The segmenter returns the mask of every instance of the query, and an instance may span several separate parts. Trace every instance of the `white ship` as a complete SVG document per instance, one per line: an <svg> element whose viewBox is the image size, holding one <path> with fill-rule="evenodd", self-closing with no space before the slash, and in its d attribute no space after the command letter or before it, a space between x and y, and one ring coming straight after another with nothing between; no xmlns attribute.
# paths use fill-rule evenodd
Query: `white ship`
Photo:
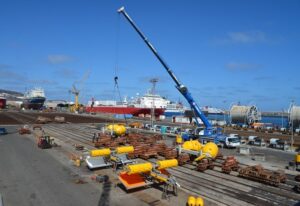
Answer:
<svg viewBox="0 0 300 206"><path fill-rule="evenodd" d="M41 108L44 104L45 100L46 100L44 90L41 88L35 88L30 90L26 92L25 91L23 102L23 107L26 109L37 109L37 110Z"/></svg>
<svg viewBox="0 0 300 206"><path fill-rule="evenodd" d="M221 114L225 113L225 111L221 109L207 106L203 107L201 107L201 111L205 113L212 114Z"/></svg>

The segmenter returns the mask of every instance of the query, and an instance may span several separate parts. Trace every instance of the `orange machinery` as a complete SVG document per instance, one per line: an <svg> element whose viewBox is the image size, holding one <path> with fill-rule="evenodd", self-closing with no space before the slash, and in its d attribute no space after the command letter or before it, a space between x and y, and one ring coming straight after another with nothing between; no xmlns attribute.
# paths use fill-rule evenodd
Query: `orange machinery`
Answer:
<svg viewBox="0 0 300 206"><path fill-rule="evenodd" d="M177 182L174 176L173 176L165 169L173 167L178 166L178 162L175 158L170 160L164 160L158 161L154 164L148 162L144 163L128 165L125 168L119 175L119 179L120 181L127 191L132 189L139 188L154 184L159 184L164 186L163 191L163 198L166 198L168 195L169 189L171 186L173 194L177 196L177 189L180 185Z"/></svg>

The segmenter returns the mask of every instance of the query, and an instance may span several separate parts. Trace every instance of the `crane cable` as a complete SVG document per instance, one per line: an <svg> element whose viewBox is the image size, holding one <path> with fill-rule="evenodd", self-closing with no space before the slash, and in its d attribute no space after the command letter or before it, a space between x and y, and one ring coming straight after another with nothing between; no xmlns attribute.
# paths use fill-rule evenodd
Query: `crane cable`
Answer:
<svg viewBox="0 0 300 206"><path fill-rule="evenodd" d="M122 100L121 93L119 88L118 79L119 79L117 73L118 73L119 61L119 48L120 24L120 16L119 14L117 18L116 31L116 42L115 53L116 57L115 62L115 69L114 86L114 97L115 101L117 99L116 94L117 93L118 93L119 101L122 102ZM127 121L126 115L124 113L124 117L126 125L128 124Z"/></svg>

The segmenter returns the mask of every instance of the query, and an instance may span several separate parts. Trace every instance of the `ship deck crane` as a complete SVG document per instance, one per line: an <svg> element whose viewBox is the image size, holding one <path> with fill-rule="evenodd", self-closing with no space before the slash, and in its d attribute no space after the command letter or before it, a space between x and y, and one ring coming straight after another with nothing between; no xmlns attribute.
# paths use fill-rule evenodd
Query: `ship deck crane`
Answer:
<svg viewBox="0 0 300 206"><path fill-rule="evenodd" d="M118 9L118 13L123 14L123 15L129 22L133 27L135 30L144 41L159 61L163 66L174 81L176 85L177 90L183 95L188 102L197 117L199 117L202 121L205 127L204 129L203 136L208 137L216 137L223 134L221 134L221 129L214 128L205 116L198 105L197 104L186 86L181 83L167 64L159 54L157 51L147 38L141 31L130 17L126 12L124 7L120 7L122 8ZM196 118L195 118L197 126L200 127L200 125ZM219 138L214 138L215 140Z"/></svg>

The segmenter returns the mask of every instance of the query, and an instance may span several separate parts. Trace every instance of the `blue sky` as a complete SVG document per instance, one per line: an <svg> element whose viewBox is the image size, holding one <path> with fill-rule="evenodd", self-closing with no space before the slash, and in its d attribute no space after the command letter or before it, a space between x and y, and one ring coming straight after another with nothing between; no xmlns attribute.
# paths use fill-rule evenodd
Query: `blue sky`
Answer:
<svg viewBox="0 0 300 206"><path fill-rule="evenodd" d="M117 94L114 89L115 72L119 78L120 94L129 97L145 93L150 86L149 79L155 77L160 79L156 89L158 93L171 99L186 102L174 87L174 83L160 64L124 17L118 15L116 10L123 5L129 14L160 53L178 77L189 88L200 107L207 105L228 109L232 103L255 104L262 110L269 111L287 109L292 100L300 104L300 23L300 1L295 0L283 1L274 0L214 1L196 1L153 0L149 1L119 0L102 1L98 0L58 0L28 1L0 0L0 88L23 92L32 87L44 87L48 99L60 99L73 100L73 96L68 91L74 82L81 91L80 100L84 103L93 97L97 99L117 99Z"/></svg>

